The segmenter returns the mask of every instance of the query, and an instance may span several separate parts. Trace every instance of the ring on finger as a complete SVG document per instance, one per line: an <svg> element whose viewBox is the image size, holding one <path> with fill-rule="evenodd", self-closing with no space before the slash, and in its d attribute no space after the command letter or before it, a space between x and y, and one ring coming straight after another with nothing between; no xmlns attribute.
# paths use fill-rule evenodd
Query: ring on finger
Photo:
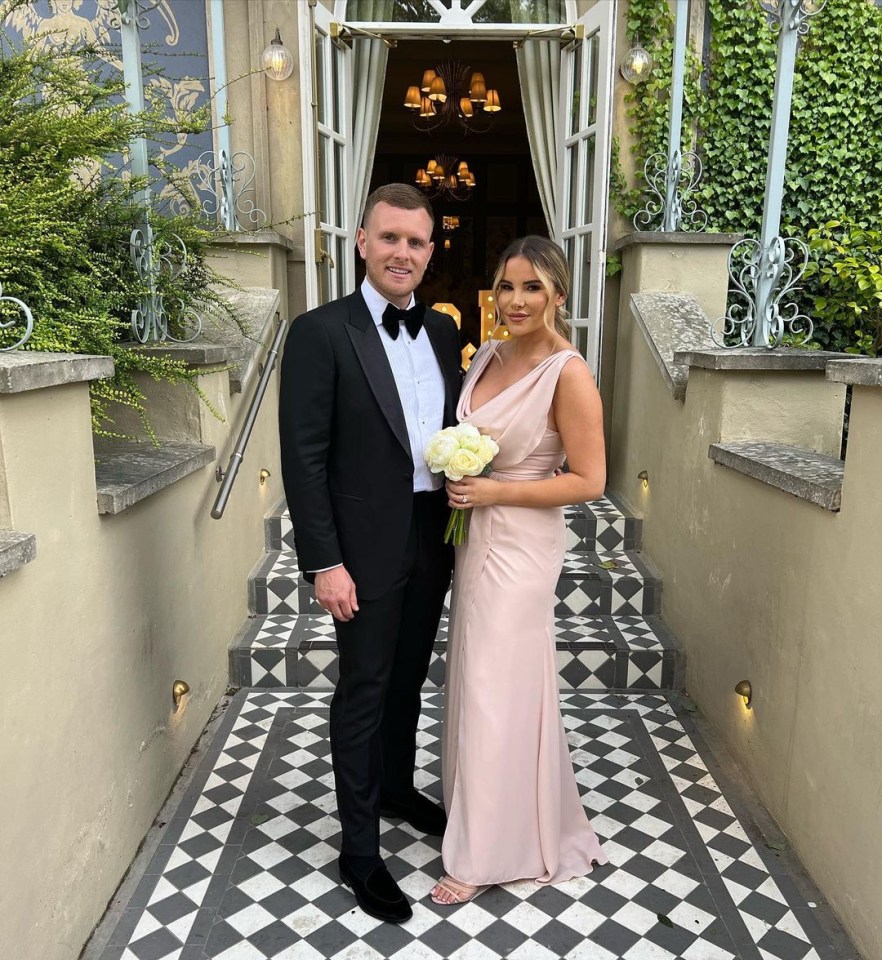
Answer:
<svg viewBox="0 0 882 960"><path fill-rule="evenodd" d="M469 499L467 495L463 494L462 497L462 503L465 504L469 502Z"/></svg>

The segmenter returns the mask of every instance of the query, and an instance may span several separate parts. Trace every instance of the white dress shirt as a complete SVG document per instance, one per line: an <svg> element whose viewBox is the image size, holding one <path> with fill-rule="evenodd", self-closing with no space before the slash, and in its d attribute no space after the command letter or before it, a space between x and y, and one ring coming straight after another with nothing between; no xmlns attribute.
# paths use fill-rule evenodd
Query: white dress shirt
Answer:
<svg viewBox="0 0 882 960"><path fill-rule="evenodd" d="M414 340L402 323L398 338L393 340L382 324L383 314L389 301L374 289L365 277L360 288L379 335L391 368L405 417L411 455L414 465L413 488L415 493L440 489L444 477L432 473L426 464L423 454L431 436L443 427L445 396L445 385L443 375L425 328L423 326ZM412 294L407 308L414 306L415 300ZM330 567L310 572L316 573L335 568Z"/></svg>
<svg viewBox="0 0 882 960"><path fill-rule="evenodd" d="M397 338L393 340L382 324L383 314L389 302L364 279L360 289L376 326L394 377L405 418L414 470L414 492L430 491L441 487L442 476L432 474L424 460L424 452L430 438L443 427L445 386L442 372L425 328L421 328L416 338L412 339L403 323ZM412 294L408 307L414 306L415 300Z"/></svg>

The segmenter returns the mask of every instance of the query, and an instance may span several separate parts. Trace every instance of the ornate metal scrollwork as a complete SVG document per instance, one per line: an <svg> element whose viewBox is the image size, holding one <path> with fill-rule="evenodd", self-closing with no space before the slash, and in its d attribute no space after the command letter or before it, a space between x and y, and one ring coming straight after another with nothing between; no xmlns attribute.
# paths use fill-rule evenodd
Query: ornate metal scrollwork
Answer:
<svg viewBox="0 0 882 960"><path fill-rule="evenodd" d="M157 284L163 273L173 279L181 272L188 256L186 246L180 238L175 236L177 249L169 244L156 244L148 214L144 224L132 231L130 239L130 252L136 272L147 289L138 306L132 310L131 323L134 336L140 342L157 341L190 342L201 334L202 320L196 312L179 301L181 308L177 318L182 329L193 332L188 336L176 337L170 330L170 316L165 306L164 297Z"/></svg>
<svg viewBox="0 0 882 960"><path fill-rule="evenodd" d="M12 351L23 346L29 339L33 331L34 319L30 308L21 300L12 296L4 296L2 284L0 282L0 302L8 302L14 304L23 315L25 322L25 331L21 338L10 346L0 348L0 352ZM5 330L19 325L21 320L14 318L5 322L0 314L0 330Z"/></svg>
<svg viewBox="0 0 882 960"><path fill-rule="evenodd" d="M801 313L794 297L808 261L808 248L801 239L776 237L765 249L756 238L744 238L733 247L728 257L730 280L730 302L726 315L711 324L710 332L715 343L722 348L762 345L772 349L779 347L786 332L804 341L811 340L813 325L809 317Z"/></svg>
<svg viewBox="0 0 882 960"><path fill-rule="evenodd" d="M198 181L195 188L201 193L210 194L201 204L202 213L210 218L218 217L226 230L235 231L242 229L243 221L246 226L256 227L266 222L266 214L258 207L251 196L256 175L256 165L250 154L240 151L229 156L222 148L218 153L207 151L200 155L195 168Z"/></svg>
<svg viewBox="0 0 882 960"><path fill-rule="evenodd" d="M146 15L161 5L165 3L165 0L97 0L97 5L107 11L110 15L109 26L118 30L124 22L134 21L141 30L149 29L150 24Z"/></svg>
<svg viewBox="0 0 882 960"><path fill-rule="evenodd" d="M634 227L639 230L659 229L673 231L684 229L684 225L696 231L705 230L707 223L707 214L701 210L692 195L698 186L702 175L702 165L699 157L693 152L682 153L676 149L669 164L667 153L658 152L650 156L644 164L644 179L651 194L645 205L633 218Z"/></svg>
<svg viewBox="0 0 882 960"><path fill-rule="evenodd" d="M777 33L783 28L794 31L800 36L806 35L809 29L809 20L823 10L828 0L759 0L759 6L765 12L768 23L773 32Z"/></svg>

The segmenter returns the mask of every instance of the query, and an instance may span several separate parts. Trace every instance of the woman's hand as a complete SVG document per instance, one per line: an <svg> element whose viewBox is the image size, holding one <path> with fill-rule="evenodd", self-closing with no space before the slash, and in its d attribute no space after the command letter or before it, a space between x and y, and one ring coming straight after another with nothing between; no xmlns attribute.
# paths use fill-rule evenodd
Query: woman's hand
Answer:
<svg viewBox="0 0 882 960"><path fill-rule="evenodd" d="M453 509L467 510L477 506L488 506L500 502L502 482L483 477L465 477L459 481L447 480L446 485L449 504Z"/></svg>

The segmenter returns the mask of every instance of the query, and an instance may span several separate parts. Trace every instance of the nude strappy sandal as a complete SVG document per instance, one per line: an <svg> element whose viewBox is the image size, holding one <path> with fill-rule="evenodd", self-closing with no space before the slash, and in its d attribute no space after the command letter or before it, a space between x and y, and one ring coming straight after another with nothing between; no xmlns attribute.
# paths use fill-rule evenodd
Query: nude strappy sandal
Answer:
<svg viewBox="0 0 882 960"><path fill-rule="evenodd" d="M446 874L436 885L452 896L451 900L447 901L438 899L434 894L430 894L432 901L438 905L449 906L464 904L474 899L479 893L488 888L481 886L475 886L459 882Z"/></svg>

